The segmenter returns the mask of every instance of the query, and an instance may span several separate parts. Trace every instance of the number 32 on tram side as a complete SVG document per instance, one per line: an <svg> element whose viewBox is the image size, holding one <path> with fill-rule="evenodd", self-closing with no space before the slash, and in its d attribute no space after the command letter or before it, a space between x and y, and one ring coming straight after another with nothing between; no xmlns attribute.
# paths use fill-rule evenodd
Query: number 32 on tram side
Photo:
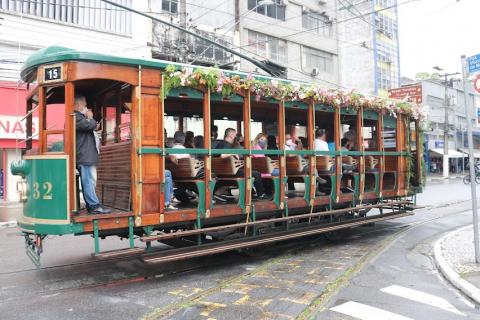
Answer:
<svg viewBox="0 0 480 320"><path fill-rule="evenodd" d="M146 262L164 262L244 248L321 233L334 237L347 228L413 214L415 194L422 189L422 146L420 140L421 107L403 102L364 96L358 93L324 89L315 85L216 69L200 68L160 61L115 57L50 46L32 55L21 70L22 79L28 84L26 119L26 148L21 161L12 164L11 172L22 177L17 186L24 211L17 224L25 236L28 257L38 266L46 235L92 235L95 255L101 257L137 254ZM74 98L76 94L84 95L101 127L96 192L99 199L111 212L107 214L89 214L83 207L79 175L76 165ZM170 145L174 123L177 131L194 128L197 143L192 149ZM216 148L223 137L223 130L230 127L245 138L241 147ZM107 236L116 236L129 239L123 250L101 251L101 240ZM170 184L188 195L173 211L166 204L175 199L164 199ZM271 140L267 147L259 147L254 139L261 132ZM255 198L260 182L270 196ZM182 243L181 247L159 250L158 242L173 245ZM318 141L323 140L329 149L315 149ZM303 142L294 147L286 135ZM38 114L38 130L34 133L34 118ZM216 141L212 128L221 129ZM231 193L225 198L222 192Z"/></svg>

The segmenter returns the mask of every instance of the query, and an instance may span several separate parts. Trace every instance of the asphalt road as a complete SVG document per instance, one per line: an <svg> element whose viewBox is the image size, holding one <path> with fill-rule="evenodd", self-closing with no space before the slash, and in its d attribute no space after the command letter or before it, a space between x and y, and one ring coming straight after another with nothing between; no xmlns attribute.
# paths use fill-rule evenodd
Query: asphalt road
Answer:
<svg viewBox="0 0 480 320"><path fill-rule="evenodd" d="M56 237L46 240L41 270L34 269L24 253L23 240L15 228L0 229L0 257L0 319L240 319L292 319L297 318L356 319L332 309L346 303L349 309L357 303L379 308L397 315L417 319L454 319L458 317L476 319L476 311L437 274L429 256L431 243L444 232L470 222L469 214L457 214L468 209L468 204L456 203L468 196L469 188L458 181L430 185L425 194L418 198L418 203L428 206L413 216L353 229L345 240L333 244L322 237L312 237L262 248L254 257L236 252L163 265L147 265L136 259L114 259L106 261L92 260L93 240L88 237ZM466 317L426 304L420 304L397 295L415 296L431 303L440 301L431 297L443 298ZM127 243L108 238L102 245L103 250L125 247Z"/></svg>
<svg viewBox="0 0 480 320"><path fill-rule="evenodd" d="M432 256L434 242L447 231L470 223L472 218L470 210L465 212L446 216L442 218L416 226L401 234L396 240L373 259L343 288L334 296L330 300L323 310L316 314L315 319L385 319L387 314L393 319L436 319L440 320L461 319L480 319L480 312L448 283L439 275Z"/></svg>

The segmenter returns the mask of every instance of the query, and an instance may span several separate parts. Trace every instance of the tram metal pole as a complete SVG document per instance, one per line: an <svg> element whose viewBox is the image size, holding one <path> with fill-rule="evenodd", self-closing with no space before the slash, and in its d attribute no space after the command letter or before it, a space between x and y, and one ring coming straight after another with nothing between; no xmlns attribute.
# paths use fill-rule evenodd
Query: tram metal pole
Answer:
<svg viewBox="0 0 480 320"><path fill-rule="evenodd" d="M467 123L467 133L469 156L469 168L472 202L473 225L474 235L475 258L476 264L480 263L480 250L479 241L478 218L477 206L476 189L476 185L475 181L476 171L474 163L473 145L472 128L469 106L469 96L467 90L467 80L468 74L466 56L463 54L461 58L462 62L463 86L465 106L466 115Z"/></svg>

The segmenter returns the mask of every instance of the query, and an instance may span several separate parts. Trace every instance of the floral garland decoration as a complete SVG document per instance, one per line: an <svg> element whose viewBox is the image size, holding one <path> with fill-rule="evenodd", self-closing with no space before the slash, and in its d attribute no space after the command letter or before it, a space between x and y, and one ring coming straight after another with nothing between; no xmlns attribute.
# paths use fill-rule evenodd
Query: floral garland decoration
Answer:
<svg viewBox="0 0 480 320"><path fill-rule="evenodd" d="M164 95L165 99L170 90L180 87L205 87L220 94L224 97L229 97L239 90L248 90L255 96L257 101L263 98L273 98L279 100L291 101L311 99L316 103L320 103L334 107L341 107L357 109L361 107L387 113L395 117L399 114L407 115L417 120L422 120L426 118L426 110L420 105L401 100L387 99L376 97L365 96L353 90L349 92L343 90L323 88L315 84L309 85L293 82L289 82L274 80L264 80L256 79L250 73L246 78L239 75L228 75L218 69L208 69L207 71L203 69L187 67L180 69L172 65L168 65L164 72Z"/></svg>

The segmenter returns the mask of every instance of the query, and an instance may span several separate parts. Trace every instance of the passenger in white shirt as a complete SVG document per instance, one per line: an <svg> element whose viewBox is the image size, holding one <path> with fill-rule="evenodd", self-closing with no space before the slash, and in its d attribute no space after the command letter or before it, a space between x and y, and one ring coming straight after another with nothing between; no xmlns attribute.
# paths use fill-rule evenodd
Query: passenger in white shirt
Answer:
<svg viewBox="0 0 480 320"><path fill-rule="evenodd" d="M184 147L185 141L185 133L181 131L177 131L174 135L174 143L173 148L178 149L186 149L185 145ZM174 161L180 159L185 158L190 158L190 154L171 154L171 156L175 159L170 159L172 160L175 162L177 161Z"/></svg>
<svg viewBox="0 0 480 320"><path fill-rule="evenodd" d="M317 129L315 132L315 138L314 143L315 147L315 151L329 151L328 143L326 141L326 130L322 129Z"/></svg>

